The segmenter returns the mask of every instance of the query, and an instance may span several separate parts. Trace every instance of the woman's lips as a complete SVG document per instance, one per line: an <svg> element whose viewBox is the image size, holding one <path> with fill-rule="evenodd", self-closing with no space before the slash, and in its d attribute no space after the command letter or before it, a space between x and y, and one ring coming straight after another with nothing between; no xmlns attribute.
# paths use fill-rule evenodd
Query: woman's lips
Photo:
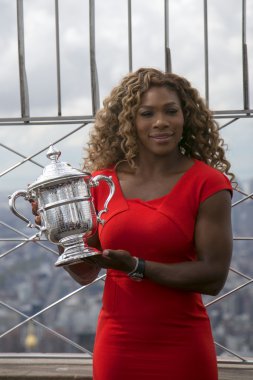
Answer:
<svg viewBox="0 0 253 380"><path fill-rule="evenodd" d="M163 133L159 134L153 134L149 136L150 138L154 139L154 140L159 142L163 142L167 141L171 139L173 135L173 133Z"/></svg>

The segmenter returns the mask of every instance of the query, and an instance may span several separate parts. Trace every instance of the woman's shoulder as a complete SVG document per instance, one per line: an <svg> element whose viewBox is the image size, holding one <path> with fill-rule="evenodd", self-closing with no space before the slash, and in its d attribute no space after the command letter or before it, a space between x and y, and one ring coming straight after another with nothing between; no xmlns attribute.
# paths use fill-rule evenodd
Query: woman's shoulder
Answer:
<svg viewBox="0 0 253 380"><path fill-rule="evenodd" d="M230 181L228 177L224 173L217 169L203 162L204 161L195 160L195 186L200 186L202 195L202 200L211 194L221 190L229 190L232 194L232 186Z"/></svg>
<svg viewBox="0 0 253 380"><path fill-rule="evenodd" d="M203 161L196 159L194 159L196 165L195 165L198 171L204 173L216 175L223 175L223 173L217 169L209 165Z"/></svg>

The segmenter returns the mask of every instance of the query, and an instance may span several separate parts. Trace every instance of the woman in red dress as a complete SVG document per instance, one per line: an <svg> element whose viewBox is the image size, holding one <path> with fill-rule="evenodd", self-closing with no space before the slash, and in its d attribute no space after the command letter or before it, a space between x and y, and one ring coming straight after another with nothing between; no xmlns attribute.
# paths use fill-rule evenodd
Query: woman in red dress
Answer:
<svg viewBox="0 0 253 380"><path fill-rule="evenodd" d="M116 192L109 206L109 211L104 215L105 224L99 226L98 233L89 243L101 248L102 254L89 259L90 262L73 265L68 268L69 273L82 284L92 280L101 268L107 269L102 308L99 316L94 351L94 380L217 380L216 355L208 316L202 301L201 294L215 295L222 289L228 273L232 249L231 214L231 184L228 178L233 179L216 123L198 93L187 80L176 75L149 68L142 68L125 77L104 102L104 107L97 113L94 129L88 149L88 156L85 161L85 170L90 169L96 174L101 173L112 177L116 187ZM101 184L94 192L94 201L98 209L102 209L107 193L107 188ZM87 268L90 269L90 279L86 277Z"/></svg>

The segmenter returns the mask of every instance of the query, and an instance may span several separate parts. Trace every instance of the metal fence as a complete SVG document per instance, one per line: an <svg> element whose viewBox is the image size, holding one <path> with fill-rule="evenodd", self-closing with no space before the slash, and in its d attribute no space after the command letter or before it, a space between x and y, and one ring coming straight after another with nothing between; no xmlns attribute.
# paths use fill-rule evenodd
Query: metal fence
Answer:
<svg viewBox="0 0 253 380"><path fill-rule="evenodd" d="M53 116L32 116L30 112L29 93L26 65L24 9L24 0L16 0L16 6L17 15L18 57L20 97L20 117L6 117L0 118L0 126L37 125L42 129L46 125L62 125L67 124L72 126L70 132L63 134L54 141L44 145L43 148L27 156L18 149L2 141L0 145L2 152L7 151L16 156L19 161L5 169L0 174L2 181L8 181L8 174L20 167L24 167L28 162L42 169L43 165L36 161L36 157L47 150L50 144L59 144L82 130L93 122L95 113L99 106L100 101L95 42L96 20L95 0L89 0L89 44L91 103L91 115L63 115L62 106L61 56L60 52L61 42L59 0L54 1L55 39L57 98L57 114ZM214 115L221 123L221 128L227 128L244 118L252 118L253 112L250 102L250 68L248 59L247 28L247 8L246 0L241 0L241 44L243 105L241 109L214 110ZM1 307L7 309L12 313L17 314L23 320L1 333L0 340L16 330L20 331L20 327L32 323L44 329L58 339L62 340L79 351L92 354L90 350L48 326L46 321L42 323L39 318L49 310L54 308L79 293L83 292L105 279L105 274L101 274L92 284L78 288L29 316L3 299L0 302ZM37 241L35 235L30 236L21 229L16 229L4 220L0 220L1 227L16 235L10 237L0 236L0 240L2 247L0 255L1 263L10 254L18 255L20 249L31 244L53 254L57 254L55 247L50 246L43 241ZM206 300L206 306L211 310L214 306L227 301L246 289L252 288L252 274L244 273L232 263L230 273L231 281L220 296ZM173 50L169 45L174 31L170 29L170 22L173 18L173 6L176 0L166 0L159 5L163 8L164 21L163 50L161 54L164 58L164 68L169 71L173 69ZM206 101L209 104L210 98L209 25L209 5L207 0L198 3L203 8L203 28L202 32L204 48L204 89ZM133 46L133 2L129 0L124 2L126 8L127 30L128 68L132 72L135 52ZM235 190L238 200L234 202L233 207L235 209L252 203L253 193L249 193L237 187ZM216 345L220 350L243 361L250 361L247 357L216 340ZM242 242L252 243L253 236L234 236L235 242ZM6 249L5 242L15 243L13 247ZM253 310L252 299L248 299L249 307ZM222 125L223 118L226 122Z"/></svg>

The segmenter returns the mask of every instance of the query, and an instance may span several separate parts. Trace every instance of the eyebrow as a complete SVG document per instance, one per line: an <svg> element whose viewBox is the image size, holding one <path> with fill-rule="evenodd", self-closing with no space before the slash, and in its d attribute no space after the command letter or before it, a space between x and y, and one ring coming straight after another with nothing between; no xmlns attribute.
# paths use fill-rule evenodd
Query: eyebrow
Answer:
<svg viewBox="0 0 253 380"><path fill-rule="evenodd" d="M162 106L179 106L179 104L173 101L171 102L166 103ZM143 107L148 108L152 108L155 106L146 104L141 104L139 108L145 108Z"/></svg>

